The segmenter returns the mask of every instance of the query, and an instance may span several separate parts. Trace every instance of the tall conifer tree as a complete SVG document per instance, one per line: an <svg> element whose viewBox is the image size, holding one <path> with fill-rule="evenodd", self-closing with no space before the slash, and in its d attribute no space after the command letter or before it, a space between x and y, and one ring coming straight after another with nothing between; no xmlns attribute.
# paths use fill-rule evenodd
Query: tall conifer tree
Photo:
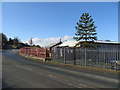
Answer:
<svg viewBox="0 0 120 90"><path fill-rule="evenodd" d="M96 30L96 28L98 27L94 26L94 22L92 18L91 17L90 15L89 17L89 13L83 13L81 17L80 18L79 22L77 22L77 26L75 26L76 31L75 35L77 36L73 38L77 41L79 42L75 45L77 46L80 45L80 41L82 40L85 42L81 44L83 45L81 46L87 47L91 47L92 46L93 47L95 43L94 44L95 39L96 41L97 39L96 33L97 35Z"/></svg>

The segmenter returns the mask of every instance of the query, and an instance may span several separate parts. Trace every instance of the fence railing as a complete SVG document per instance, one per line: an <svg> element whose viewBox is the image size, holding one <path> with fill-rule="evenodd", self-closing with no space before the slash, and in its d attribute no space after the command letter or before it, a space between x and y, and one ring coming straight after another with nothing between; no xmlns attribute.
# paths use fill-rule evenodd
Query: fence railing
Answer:
<svg viewBox="0 0 120 90"><path fill-rule="evenodd" d="M51 58L51 56L50 49L42 48L31 48L23 47L25 48L21 48L20 51L21 54L25 55L38 57L48 59L46 58Z"/></svg>
<svg viewBox="0 0 120 90"><path fill-rule="evenodd" d="M89 66L101 68L112 69L119 70L120 68L120 51L116 50L115 52L115 50L113 51L97 50L80 48L64 47L55 47L57 48L52 48L52 52L51 50L52 56L52 60L53 60L67 64L72 64L76 65Z"/></svg>

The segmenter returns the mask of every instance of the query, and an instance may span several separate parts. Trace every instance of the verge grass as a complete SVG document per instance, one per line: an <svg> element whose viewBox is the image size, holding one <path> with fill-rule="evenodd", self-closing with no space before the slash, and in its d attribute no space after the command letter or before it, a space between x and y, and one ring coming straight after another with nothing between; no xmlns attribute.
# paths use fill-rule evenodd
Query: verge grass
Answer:
<svg viewBox="0 0 120 90"><path fill-rule="evenodd" d="M20 55L25 57L31 59L38 61L40 61L48 63L57 65L61 65L71 67L80 69L84 70L93 71L104 73L112 74L116 74L120 73L120 71L113 70L109 69L101 68L88 66L84 67L86 66L77 65L69 64L65 64L61 62L53 61L49 59L40 58L33 56L29 56L21 54Z"/></svg>

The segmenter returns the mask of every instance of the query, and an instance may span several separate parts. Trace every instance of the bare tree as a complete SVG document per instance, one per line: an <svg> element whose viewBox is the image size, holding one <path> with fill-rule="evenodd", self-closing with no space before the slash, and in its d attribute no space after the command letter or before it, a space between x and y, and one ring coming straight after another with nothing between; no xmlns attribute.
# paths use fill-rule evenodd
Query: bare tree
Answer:
<svg viewBox="0 0 120 90"><path fill-rule="evenodd" d="M0 34L0 48L5 48L5 47L7 43L7 38L5 34L1 33Z"/></svg>
<svg viewBox="0 0 120 90"><path fill-rule="evenodd" d="M19 40L16 36L13 40L13 44L16 45L18 45L19 44Z"/></svg>

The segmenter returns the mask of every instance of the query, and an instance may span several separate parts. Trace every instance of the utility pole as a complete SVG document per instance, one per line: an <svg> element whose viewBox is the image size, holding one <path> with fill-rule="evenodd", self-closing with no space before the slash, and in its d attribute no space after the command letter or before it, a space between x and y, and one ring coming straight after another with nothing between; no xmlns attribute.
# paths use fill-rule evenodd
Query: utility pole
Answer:
<svg viewBox="0 0 120 90"><path fill-rule="evenodd" d="M33 44L32 37L29 41L30 46L34 45Z"/></svg>

